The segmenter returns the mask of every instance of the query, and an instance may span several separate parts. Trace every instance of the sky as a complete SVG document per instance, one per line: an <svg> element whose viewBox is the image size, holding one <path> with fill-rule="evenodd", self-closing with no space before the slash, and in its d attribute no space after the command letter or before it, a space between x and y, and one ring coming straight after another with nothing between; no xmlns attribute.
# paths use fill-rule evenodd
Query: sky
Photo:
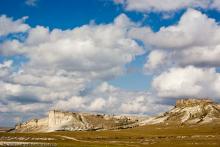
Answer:
<svg viewBox="0 0 220 147"><path fill-rule="evenodd" d="M216 101L220 101L220 57L220 0L107 0L76 0L72 1L66 0L0 0L0 122L0 126L12 126L20 122L33 118L38 118L47 115L48 110L57 109L67 111L73 111L94 112L112 114L130 114L153 115L169 110L178 98L210 98Z"/></svg>

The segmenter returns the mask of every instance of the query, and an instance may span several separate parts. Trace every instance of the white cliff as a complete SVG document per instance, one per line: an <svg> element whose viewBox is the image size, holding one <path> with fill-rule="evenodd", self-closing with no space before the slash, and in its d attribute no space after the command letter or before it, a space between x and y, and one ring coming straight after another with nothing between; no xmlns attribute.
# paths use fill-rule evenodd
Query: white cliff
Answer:
<svg viewBox="0 0 220 147"><path fill-rule="evenodd" d="M113 129L128 128L145 125L160 124L167 124L179 125L188 124L186 125L194 124L192 125L198 124L211 123L215 122L220 123L220 105L216 103L209 99L181 99L176 101L176 105L169 111L161 115L154 117L137 116L115 115L98 114L90 113L68 112L59 111L53 110L49 112L47 117L40 119L33 119L29 121L16 125L15 132L41 132L58 131L62 130L63 131L90 130L108 130Z"/></svg>
<svg viewBox="0 0 220 147"><path fill-rule="evenodd" d="M125 116L119 115L117 116L113 115L97 114L89 113L67 112L53 110L48 112L48 117L40 119L33 119L29 121L16 125L16 132L45 132L61 130L73 131L78 130L97 130L112 129L127 128L137 126L139 122L146 118L142 117L130 116Z"/></svg>
<svg viewBox="0 0 220 147"><path fill-rule="evenodd" d="M189 124L201 124L215 122L220 122L220 109L219 104L218 104L214 102L210 99L179 99L181 100L177 100L175 107L169 111L164 113L165 114L155 117L154 117L143 122L142 123L143 125L150 124Z"/></svg>

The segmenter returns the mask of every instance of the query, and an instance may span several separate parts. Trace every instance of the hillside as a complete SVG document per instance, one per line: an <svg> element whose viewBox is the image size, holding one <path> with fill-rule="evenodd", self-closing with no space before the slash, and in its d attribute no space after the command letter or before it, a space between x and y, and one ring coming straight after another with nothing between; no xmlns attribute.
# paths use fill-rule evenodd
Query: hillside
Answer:
<svg viewBox="0 0 220 147"><path fill-rule="evenodd" d="M0 127L0 132L8 132L13 130L15 128L7 127Z"/></svg>
<svg viewBox="0 0 220 147"><path fill-rule="evenodd" d="M154 117L151 118L143 122L143 124L157 124L161 123L168 124L172 123L175 124L202 124L207 123L220 122L220 105L214 102L210 99L181 99L176 101L176 105L169 111L164 113L164 114Z"/></svg>
<svg viewBox="0 0 220 147"><path fill-rule="evenodd" d="M112 115L100 114L88 113L70 112L66 112L53 110L48 112L48 117L43 118L39 119L33 119L23 123L16 125L15 132L43 132L62 131L66 131L89 130L107 130L131 128L139 126L157 124L169 125L170 124L181 125L185 124L192 125L199 124L216 123L220 123L220 105L216 103L209 99L181 99L176 101L176 105L169 111L164 113L161 115L154 117L127 116L123 115Z"/></svg>
<svg viewBox="0 0 220 147"><path fill-rule="evenodd" d="M43 133L0 133L0 146L28 146L33 147L46 146L69 147L75 146L78 147L132 147L130 146L139 147L220 147L220 124L214 124L188 125L183 125L179 126L175 125L162 125L158 124L156 125L148 125L126 129L117 130L89 131L62 131Z"/></svg>
<svg viewBox="0 0 220 147"><path fill-rule="evenodd" d="M52 110L53 111L49 111L48 115L49 116L41 119L33 119L23 123L16 125L16 132L42 132L61 131L65 131L86 130L107 130L123 128L128 128L133 127L138 125L140 121L142 121L147 118L141 117L131 116L113 115L99 114L87 113L71 112L67 112Z"/></svg>

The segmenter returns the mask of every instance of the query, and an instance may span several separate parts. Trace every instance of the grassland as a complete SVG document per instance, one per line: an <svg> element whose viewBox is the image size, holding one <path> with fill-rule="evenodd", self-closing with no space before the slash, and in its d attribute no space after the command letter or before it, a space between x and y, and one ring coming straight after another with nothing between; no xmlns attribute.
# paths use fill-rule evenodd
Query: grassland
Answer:
<svg viewBox="0 0 220 147"><path fill-rule="evenodd" d="M171 147L192 147L196 146L201 147L220 147L220 124L208 124L210 125L191 126L187 126L159 125L144 126L135 128L119 130L93 131L85 131L63 132L41 133L0 133L0 141L4 141L13 142L15 141L20 142L30 142L49 143L54 146L62 147L81 146L97 147L102 146L106 147L133 146ZM34 146L41 146L39 145L31 145Z"/></svg>

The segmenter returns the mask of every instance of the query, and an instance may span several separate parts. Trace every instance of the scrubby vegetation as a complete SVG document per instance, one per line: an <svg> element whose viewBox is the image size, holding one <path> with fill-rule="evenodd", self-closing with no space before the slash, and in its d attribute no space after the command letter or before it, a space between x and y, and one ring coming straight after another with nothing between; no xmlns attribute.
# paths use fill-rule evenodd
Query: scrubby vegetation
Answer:
<svg viewBox="0 0 220 147"><path fill-rule="evenodd" d="M2 143L2 141L15 142L30 142L49 143L52 145L63 147L64 146L106 146L110 147L119 146L148 146L157 147L166 146L170 147L171 146L180 147L184 146L190 147L194 146L203 147L216 147L220 146L220 125L213 123L214 124L202 125L193 125L189 126L185 125L180 126L164 125L151 125L134 128L128 129L117 130L95 131L82 131L64 132L38 133L0 133L0 139Z"/></svg>

